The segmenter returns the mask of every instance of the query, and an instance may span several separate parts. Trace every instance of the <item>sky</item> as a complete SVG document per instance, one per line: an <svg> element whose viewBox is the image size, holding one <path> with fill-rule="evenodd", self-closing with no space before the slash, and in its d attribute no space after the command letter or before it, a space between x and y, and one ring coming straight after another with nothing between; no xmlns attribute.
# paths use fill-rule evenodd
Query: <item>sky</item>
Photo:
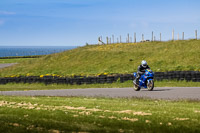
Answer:
<svg viewBox="0 0 200 133"><path fill-rule="evenodd" d="M183 31L186 39L190 39L195 37L195 30L198 30L198 38L200 38L200 0L0 0L0 46L82 46L86 44L98 44L98 36L102 36L104 42L106 42L105 38L114 35L115 39L121 35L123 41L125 42L128 32L133 39L134 33L136 33L137 41L141 41L143 33L145 39L151 40L152 31L153 31L156 39L160 39L160 32L162 35L162 40L165 41L172 39L172 31L174 28L175 39L179 36L180 40L182 36Z"/></svg>

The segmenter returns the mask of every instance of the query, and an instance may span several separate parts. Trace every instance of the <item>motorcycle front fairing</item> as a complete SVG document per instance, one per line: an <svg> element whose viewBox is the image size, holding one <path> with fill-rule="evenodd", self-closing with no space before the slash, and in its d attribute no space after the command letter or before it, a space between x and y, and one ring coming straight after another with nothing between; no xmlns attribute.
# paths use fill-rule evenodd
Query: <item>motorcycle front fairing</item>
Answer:
<svg viewBox="0 0 200 133"><path fill-rule="evenodd" d="M147 84L146 83L147 79L147 75L146 77L144 73L139 80L139 86L142 87L147 88Z"/></svg>
<svg viewBox="0 0 200 133"><path fill-rule="evenodd" d="M145 73L142 75L141 76L139 80L139 86L142 87L147 88L147 83L151 81L149 80L153 80L154 74L150 69L145 70ZM136 79L137 76L137 73L135 72L134 71L133 75Z"/></svg>
<svg viewBox="0 0 200 133"><path fill-rule="evenodd" d="M150 69L146 69L148 70L145 70L145 72L141 77L139 81L141 81L139 83L140 87L148 88L147 87L148 82L150 82L150 80L153 80L154 74Z"/></svg>

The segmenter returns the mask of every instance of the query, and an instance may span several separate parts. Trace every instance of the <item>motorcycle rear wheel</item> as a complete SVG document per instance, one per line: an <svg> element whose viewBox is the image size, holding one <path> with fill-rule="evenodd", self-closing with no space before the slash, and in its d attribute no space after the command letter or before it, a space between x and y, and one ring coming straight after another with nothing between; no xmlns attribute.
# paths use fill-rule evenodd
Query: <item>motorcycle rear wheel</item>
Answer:
<svg viewBox="0 0 200 133"><path fill-rule="evenodd" d="M154 87L154 82L155 81L151 80L150 81L147 85L147 87L148 91L152 91Z"/></svg>

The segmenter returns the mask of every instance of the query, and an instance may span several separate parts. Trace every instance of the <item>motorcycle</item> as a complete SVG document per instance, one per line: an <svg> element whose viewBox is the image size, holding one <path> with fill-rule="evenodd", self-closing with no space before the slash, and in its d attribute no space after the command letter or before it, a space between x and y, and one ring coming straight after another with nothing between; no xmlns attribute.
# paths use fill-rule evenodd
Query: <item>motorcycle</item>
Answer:
<svg viewBox="0 0 200 133"><path fill-rule="evenodd" d="M152 91L154 87L154 81L153 80L154 76L154 72L151 71L153 70L147 69L146 69L144 74L142 75L141 76L139 80L139 85L138 85L133 82L134 90L137 91L138 91L142 88L146 88L150 91ZM138 74L134 72L133 75L135 79L137 75Z"/></svg>

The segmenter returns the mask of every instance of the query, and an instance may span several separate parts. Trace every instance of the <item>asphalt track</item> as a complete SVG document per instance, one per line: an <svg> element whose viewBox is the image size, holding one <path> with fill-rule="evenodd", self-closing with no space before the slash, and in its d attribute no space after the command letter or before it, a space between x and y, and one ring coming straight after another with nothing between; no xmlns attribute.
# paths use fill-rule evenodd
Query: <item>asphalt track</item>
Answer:
<svg viewBox="0 0 200 133"><path fill-rule="evenodd" d="M200 87L155 87L153 91L147 91L146 89L142 89L139 91L134 91L133 88L100 88L80 89L72 89L52 90L40 90L20 91L0 91L0 95L23 96L73 96L77 97L81 96L86 97L101 97L120 98L130 98L135 97L144 98L159 99L178 100L188 99L189 100L200 100Z"/></svg>

